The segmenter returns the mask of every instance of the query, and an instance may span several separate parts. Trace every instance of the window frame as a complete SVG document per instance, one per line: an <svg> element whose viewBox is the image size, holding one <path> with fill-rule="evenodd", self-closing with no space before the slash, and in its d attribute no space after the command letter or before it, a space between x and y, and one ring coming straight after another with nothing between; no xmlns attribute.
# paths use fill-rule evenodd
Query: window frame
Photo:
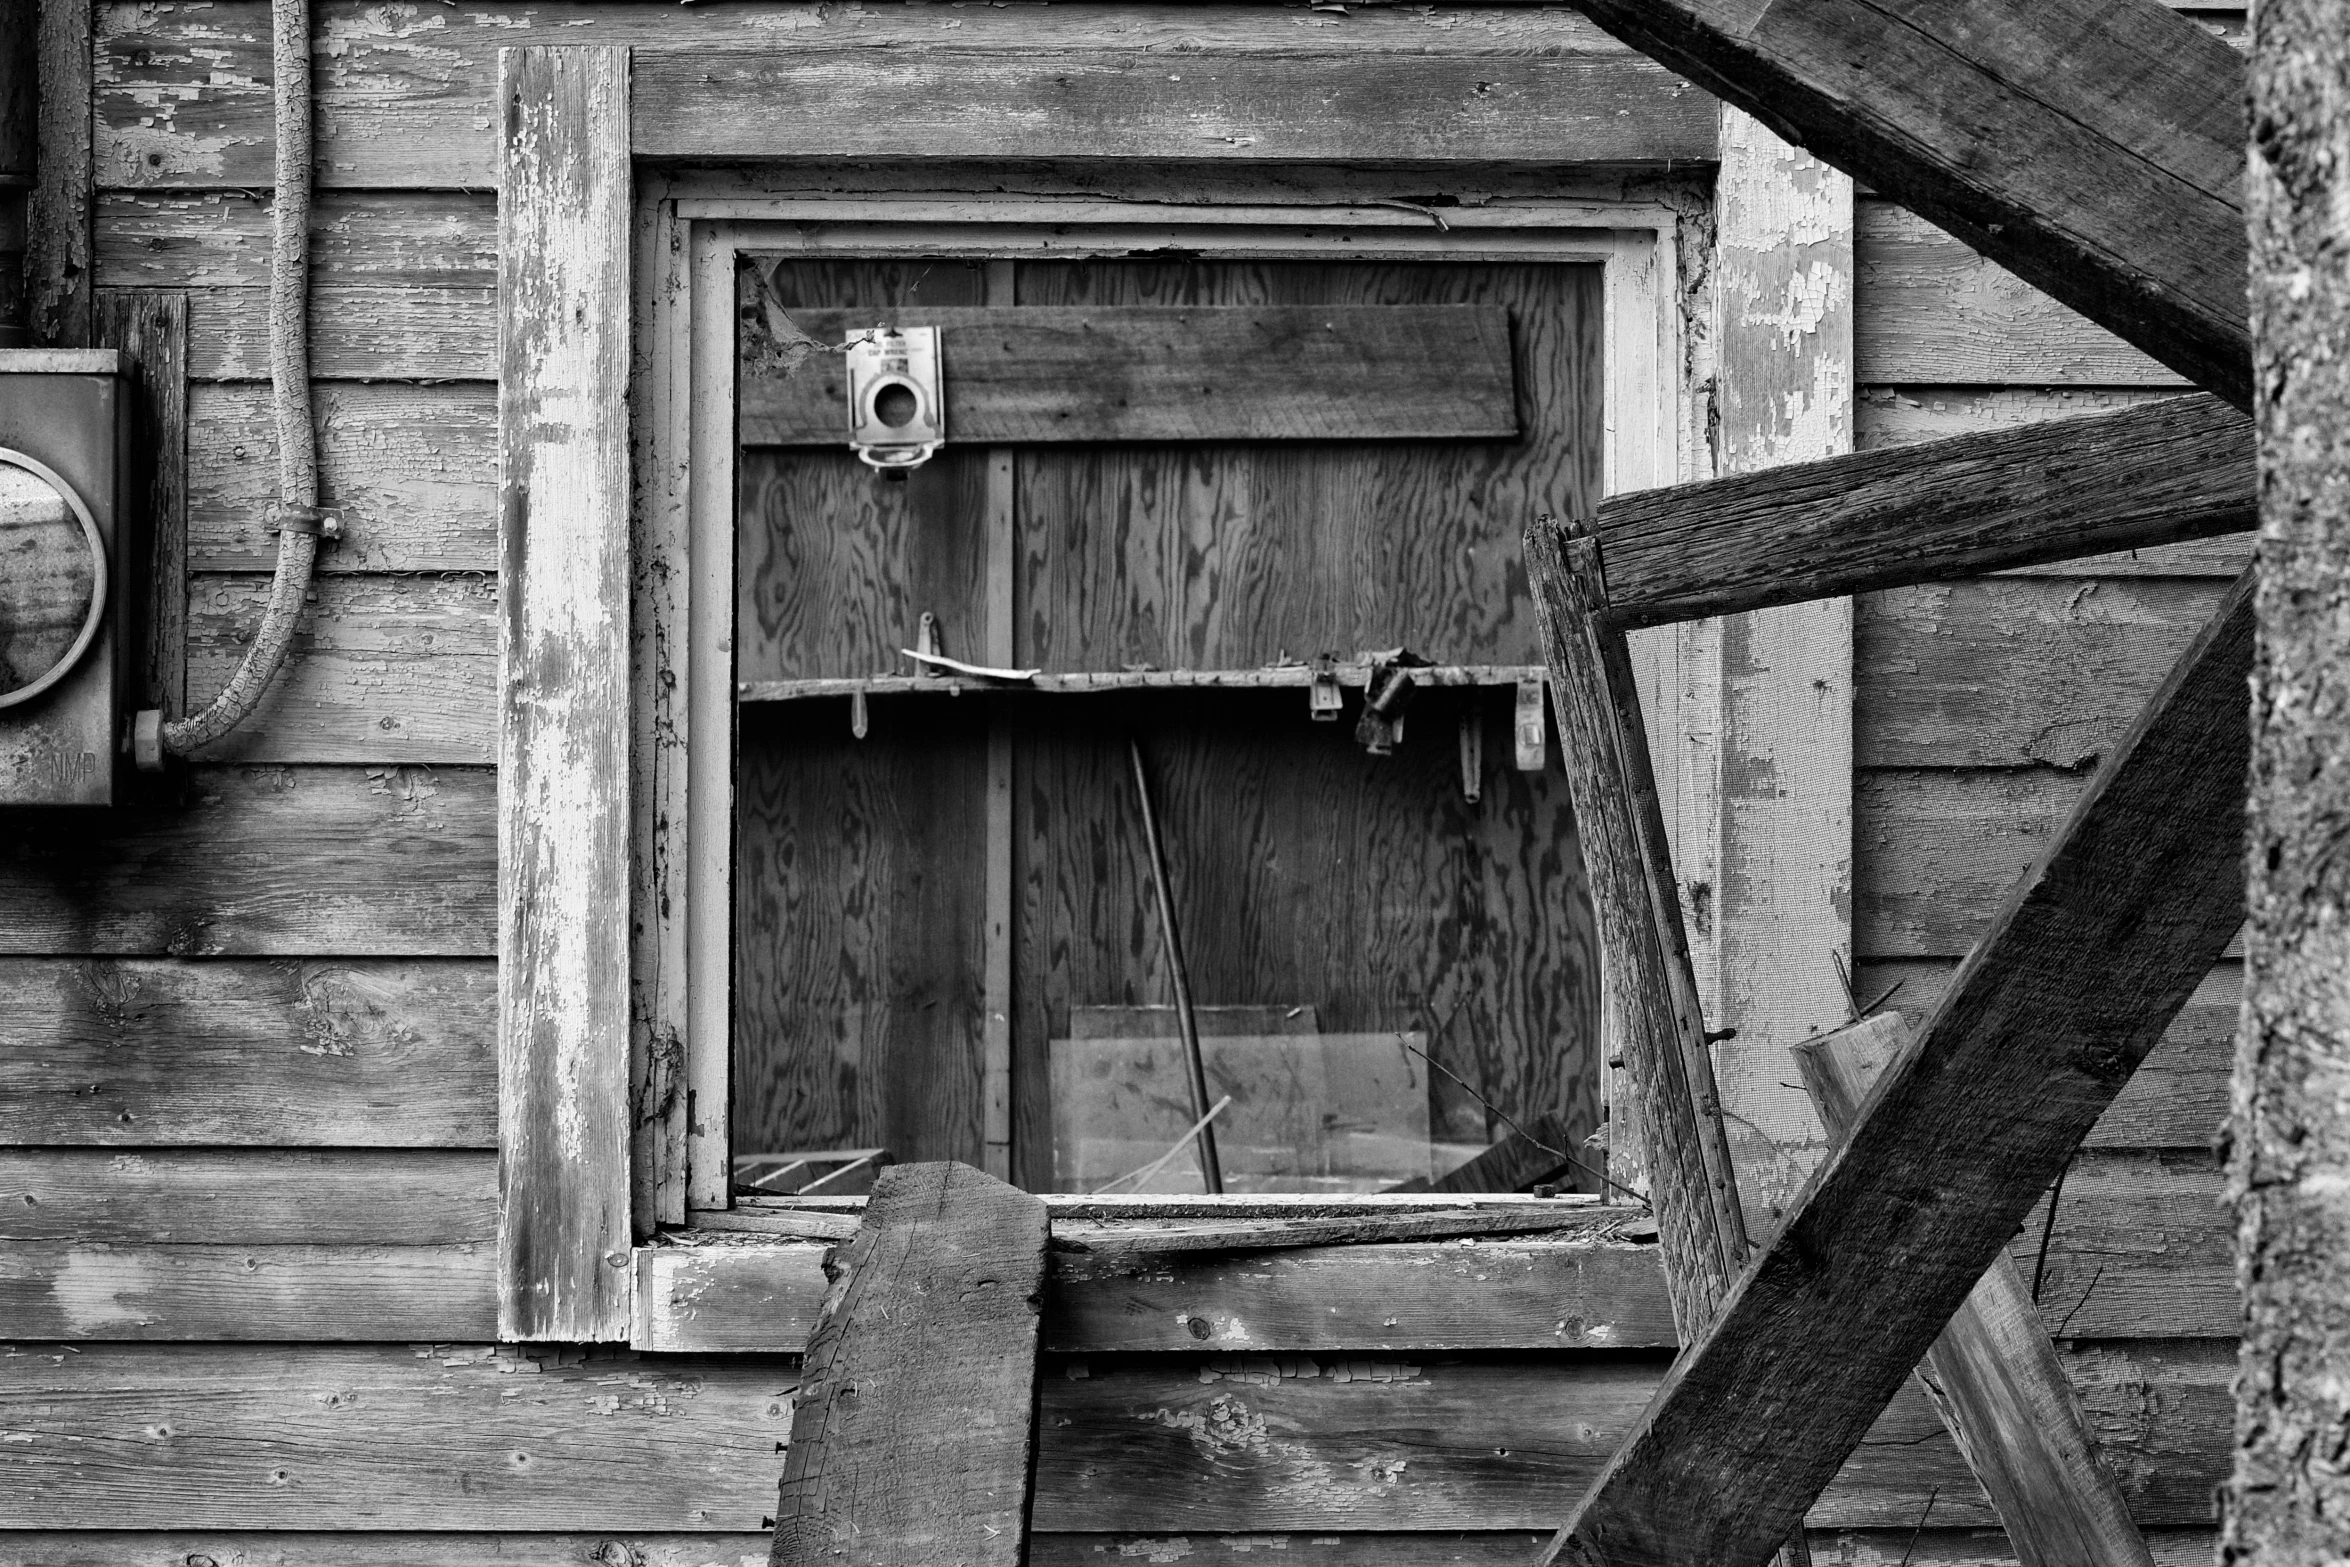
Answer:
<svg viewBox="0 0 2350 1567"><path fill-rule="evenodd" d="M639 967L668 980L646 992L645 1037L681 1051L683 1095L653 1149L655 1222L673 1226L730 1206L731 892L733 689L729 642L734 594L734 285L737 254L948 257L982 261L1119 256L1166 246L1213 259L1437 260L1598 265L1603 275L1604 485L1611 494L1687 478L1685 455L1695 408L1674 368L1682 363L1677 214L1654 202L1541 199L1447 211L1442 228L1424 214L1378 206L1128 202L987 195L889 198L709 197L674 191L650 199L654 255L673 259L651 293L657 308L645 337L644 407L669 398L669 415L643 432L652 471L685 474L684 487L644 530L640 573L666 590L643 605L656 647L686 650L683 674L669 666L685 691L682 736L674 712L640 714L637 744L683 752L664 779L684 786L663 811L640 814L639 864L655 869ZM1008 1142L990 1137L990 1163L1008 1163Z"/></svg>
<svg viewBox="0 0 2350 1567"><path fill-rule="evenodd" d="M732 616L732 255L747 242L768 251L800 224L889 225L900 235L1010 223L1103 225L1131 244L1153 225L1188 233L1241 220L1290 237L1326 231L1349 257L1441 253L1509 260L1495 234L1583 231L1532 259L1595 261L1605 269L1606 489L1613 493L1708 475L1714 334L1686 327L1712 308L1702 251L1719 205L1637 197L1622 162L1587 166L1569 117L1497 140L1438 105L1346 131L1347 154L1363 167L1544 194L1431 211L1369 200L1348 207L1347 169L1330 165L1329 202L1299 203L1297 170L1280 182L1281 205L1241 195L1251 159L1314 163L1282 138L1332 133L1277 124L1202 153L1195 131L1167 122L1114 154L1139 199L1005 197L963 134L923 122L885 155L919 171L922 196L822 197L828 173L876 155L855 141L864 123L830 101L822 72L780 108L748 120L725 61L709 61L710 102L632 104L628 48L535 46L501 51L500 266L502 615L499 1030L501 1154L500 1336L682 1347L641 1286L658 1250L633 1245L725 1196L731 914L724 864L697 867L692 845L732 831L732 706L726 629ZM1685 876L1715 853L1709 753L1719 721L1719 642L1694 626L1636 638L1653 735L1668 738L1659 770ZM1054 123L1000 156L1084 158L1091 126ZM1688 166L1687 131L1660 109L1653 171ZM1181 203L1140 199L1145 181L1215 162ZM722 516L724 569L692 541ZM550 390L593 415L572 425L548 414ZM1242 47L1219 41L1183 58L1195 71ZM691 167L732 156L770 160L752 172ZM559 127L563 146L528 143L530 125ZM907 92L940 61L904 63ZM731 1347L715 1320L703 1322L708 1347ZM549 71L558 55L588 68Z"/></svg>

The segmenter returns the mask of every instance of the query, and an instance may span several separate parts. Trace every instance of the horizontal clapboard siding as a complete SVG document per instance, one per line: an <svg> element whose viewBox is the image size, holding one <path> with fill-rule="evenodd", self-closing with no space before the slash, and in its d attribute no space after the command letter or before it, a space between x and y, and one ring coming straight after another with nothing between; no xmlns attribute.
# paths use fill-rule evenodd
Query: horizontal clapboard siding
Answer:
<svg viewBox="0 0 2350 1567"><path fill-rule="evenodd" d="M496 1154L487 1150L141 1150L0 1148L0 1240L331 1245L344 1243L430 1245L493 1239L497 1220Z"/></svg>
<svg viewBox="0 0 2350 1567"><path fill-rule="evenodd" d="M320 382L312 386L323 504L340 509L343 534L318 560L324 576L358 572L490 572L496 570L496 389L489 383L415 385ZM204 383L190 387L188 518L190 565L195 572L270 572L275 561L276 440L269 388L260 384Z"/></svg>
<svg viewBox="0 0 2350 1567"><path fill-rule="evenodd" d="M758 1530L771 1510L795 1373L790 1360L431 1347L231 1347L107 1344L55 1355L20 1349L0 1393L0 1417L22 1485L0 1496L0 1527L50 1530L101 1519L119 1528ZM1662 1357L1347 1359L1253 1356L1047 1362L1042 1380L1036 1527L1070 1532L1490 1530L1551 1527L1639 1414L1665 1365ZM2202 1525L2228 1450L2232 1356L2226 1345L2077 1346L2064 1357L2136 1515L2150 1524ZM1898 1398L1812 1514L1815 1527L1908 1528L1934 1490L1943 1524L1985 1527L1994 1519L1935 1416L1912 1387Z"/></svg>
<svg viewBox="0 0 2350 1567"><path fill-rule="evenodd" d="M103 1338L456 1337L476 1318L488 1277L469 1261L436 1270L419 1248L472 1246L495 1232L496 1159L486 1151L71 1149L0 1150L0 1256L6 1259L5 1301L44 1335ZM1227 1350L1366 1353L1671 1347L1675 1335L1653 1246L1490 1238L1474 1245L1424 1243L1126 1260L1063 1252L1053 1258L1045 1345L1095 1354ZM2228 1221L2210 1154L2102 1148L2083 1154L2067 1178L2052 1229L2035 1216L2013 1242L2018 1265L2043 1280L2042 1309L2051 1329L2075 1338L2227 1337L2237 1325ZM638 1254L635 1340L642 1348L699 1352L798 1352L826 1288L820 1243L754 1242L738 1235Z"/></svg>
<svg viewBox="0 0 2350 1567"><path fill-rule="evenodd" d="M951 18L850 15L811 5L747 5L679 16L655 6L462 4L411 14L346 1L318 8L319 156L325 182L350 189L485 189L495 187L494 99L498 47L534 43L629 45L638 49L639 156L697 156L662 110L692 99L729 140L720 156L760 155L747 135L773 136L786 158L888 158L911 114L952 113L957 136L1015 157L1130 157L1150 133L1197 143L1201 160L1249 156L1340 160L1361 154L1355 131L1325 109L1323 83L1347 86L1398 157L1465 157L1524 163L1701 161L1714 156L1714 103L1572 15L1499 11L1458 32L1426 17L1357 13L1341 29L1270 29L1245 13L1135 15L1111 4ZM97 156L99 183L118 189L266 186L270 179L267 7L238 0L198 13L123 5L103 7L98 51ZM764 99L752 124L711 114L767 85L718 64L729 50L792 51L832 78L819 112L794 113L790 97ZM1091 48L1114 74L1040 117L1018 86L1050 51L1058 67ZM1201 46L1256 53L1207 83L1197 73ZM1003 52L996 80L982 83L946 49ZM649 62L661 50L674 51L670 81Z"/></svg>
<svg viewBox="0 0 2350 1567"><path fill-rule="evenodd" d="M2083 1146L2092 1149L2208 1150L2216 1146L2228 1108L2234 1043L2242 997L2242 964L2230 960L2207 976L2164 1036L2094 1126ZM1957 964L1948 958L1868 962L1855 970L1855 990L1864 997L1884 996L1883 1006L1921 1024L1945 991Z"/></svg>
<svg viewBox="0 0 2350 1567"><path fill-rule="evenodd" d="M151 804L117 807L62 834L40 813L0 812L0 956L489 956L494 952L495 778L487 769L378 766L336 767L205 766L195 768Z"/></svg>
<svg viewBox="0 0 2350 1567"><path fill-rule="evenodd" d="M295 636L290 662L245 727L206 749L210 760L303 763L489 763L494 759L497 661L497 596L495 578L486 573L425 576L328 576L317 581ZM272 586L267 575L202 573L190 580L188 688L191 702L207 702L230 680L263 616Z"/></svg>
<svg viewBox="0 0 2350 1567"><path fill-rule="evenodd" d="M487 1240L438 1246L324 1245L292 1246L0 1242L0 1307L16 1339L72 1340L429 1341L495 1335L495 1247Z"/></svg>
<svg viewBox="0 0 2350 1567"><path fill-rule="evenodd" d="M771 1539L768 1532L688 1535L283 1533L86 1531L66 1533L0 1531L0 1567L186 1567L202 1558L222 1567L577 1567L581 1562L628 1563L630 1567L764 1567ZM1272 1555L1274 1562L1311 1561L1317 1567L1520 1567L1548 1541L1544 1533L1523 1531L1274 1534L1254 1531L1235 1535L1034 1534L1027 1555L1032 1567L1106 1567L1134 1559L1155 1564ZM2002 1531L1927 1529L1814 1531L1809 1539L1812 1558L1824 1567L2006 1567L2014 1561ZM2157 1567L2208 1567L2216 1544L2210 1529L2151 1529L2145 1537Z"/></svg>
<svg viewBox="0 0 2350 1567"><path fill-rule="evenodd" d="M1868 197L1855 204L1856 300L1854 346L1856 373L1860 382L2109 387L2185 387L2183 378L2045 295L1897 203Z"/></svg>
<svg viewBox="0 0 2350 1567"><path fill-rule="evenodd" d="M0 958L0 1017L8 1018L8 1048L0 1054L0 1145L193 1145L494 1148L496 1141L494 1046L495 968L488 960L310 960L306 961Z"/></svg>
<svg viewBox="0 0 2350 1567"><path fill-rule="evenodd" d="M1864 595L1855 603L1855 761L1860 767L2054 767L2073 771L2093 765L2118 739L2216 606L2225 584L2207 580L2000 577L1913 587Z"/></svg>

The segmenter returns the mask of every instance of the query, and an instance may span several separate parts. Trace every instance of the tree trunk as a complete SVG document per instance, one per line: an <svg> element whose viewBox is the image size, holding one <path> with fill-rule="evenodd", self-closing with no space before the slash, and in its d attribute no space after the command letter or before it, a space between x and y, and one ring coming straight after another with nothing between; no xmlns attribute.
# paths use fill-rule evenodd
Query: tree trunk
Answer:
<svg viewBox="0 0 2350 1567"><path fill-rule="evenodd" d="M2337 0L2264 0L2256 7L2247 198L2261 495L2259 618L2249 810L2247 983L2230 1130L2245 1319L2237 1396L2236 1449L2221 1560L2326 1564L2350 1556L2350 1136L2350 242L2350 7Z"/></svg>

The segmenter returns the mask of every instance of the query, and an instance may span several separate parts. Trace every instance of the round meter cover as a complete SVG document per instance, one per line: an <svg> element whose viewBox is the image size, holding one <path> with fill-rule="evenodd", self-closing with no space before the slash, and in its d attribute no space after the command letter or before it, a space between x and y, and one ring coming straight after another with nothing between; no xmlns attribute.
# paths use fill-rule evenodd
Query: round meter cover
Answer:
<svg viewBox="0 0 2350 1567"><path fill-rule="evenodd" d="M68 675L96 636L106 604L107 574L102 541L89 511L46 468L16 453L0 450L0 708L32 699Z"/></svg>

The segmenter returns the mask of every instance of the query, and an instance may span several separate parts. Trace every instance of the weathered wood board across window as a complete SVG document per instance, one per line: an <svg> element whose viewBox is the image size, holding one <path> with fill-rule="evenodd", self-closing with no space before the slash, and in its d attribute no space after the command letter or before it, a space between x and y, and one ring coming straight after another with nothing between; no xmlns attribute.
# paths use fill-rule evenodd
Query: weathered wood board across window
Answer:
<svg viewBox="0 0 2350 1567"><path fill-rule="evenodd" d="M1405 1035L1445 1068L1407 1057L1431 1146L1394 1176L1439 1172L1509 1130L1475 1096L1520 1119L1558 1113L1580 1138L1598 1124L1597 958L1562 776L1514 765L1515 674L1537 657L1517 538L1527 515L1588 505L1600 485L1600 276L1590 265L1137 261L811 261L750 257L743 263L736 675L739 689L734 1148L739 1152L881 1145L903 1158L983 1159L987 1146L990 873L1009 894L996 985L1008 988L1010 1173L1037 1189L1055 1179L1048 1065L1075 1008L1149 1006L1171 999L1126 746L1137 737L1150 761L1194 992L1203 1007L1311 1008L1326 1035ZM838 345L849 324L941 324L950 445L902 484L880 480L847 452ZM1052 673L1164 674L1175 690L865 695L860 739L850 695L802 696L795 682L908 675L925 613L948 657ZM1306 665L1401 648L1482 682L1418 690L1393 754L1372 756L1354 738L1363 693L1349 688L1341 722L1311 720ZM1277 689L1183 689L1181 672L1256 671L1288 667ZM991 746L1009 808L990 826ZM1309 1177L1329 1189L1366 1184L1360 1172Z"/></svg>

